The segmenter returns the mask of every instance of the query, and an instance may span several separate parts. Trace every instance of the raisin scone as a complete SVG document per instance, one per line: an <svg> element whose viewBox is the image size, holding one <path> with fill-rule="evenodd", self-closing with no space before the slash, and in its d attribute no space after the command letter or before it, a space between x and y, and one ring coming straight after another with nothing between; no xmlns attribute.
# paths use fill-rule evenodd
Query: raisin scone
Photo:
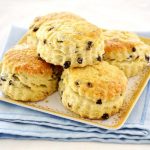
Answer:
<svg viewBox="0 0 150 150"><path fill-rule="evenodd" d="M127 84L127 79L124 73L120 69L115 66L109 64L109 63L103 61L96 65L77 68L73 68L65 69L62 75L61 79L59 83L59 91L63 105L68 109L84 118L95 119L107 119L112 115L118 112L120 109L123 103Z"/></svg>
<svg viewBox="0 0 150 150"><path fill-rule="evenodd" d="M123 70L127 77L131 77L136 75L147 66L149 65L150 59L150 46L141 41L139 37L135 34L130 32L122 31L110 30L106 30L102 33L104 34L105 44L105 49L104 60L108 61L110 64L115 65L121 69L122 70Z"/></svg>
<svg viewBox="0 0 150 150"><path fill-rule="evenodd" d="M58 86L58 71L56 66L47 63L43 60L37 56L36 50L30 48L30 47L23 45L24 46L19 45L6 52L2 61L1 78L2 88L2 92L6 95L15 100L26 101L38 101L43 99L54 92L55 92Z"/></svg>
<svg viewBox="0 0 150 150"><path fill-rule="evenodd" d="M56 13L51 13L44 16L36 17L33 22L30 26L28 31L24 36L19 42L19 44L21 44L25 42L26 43L36 48L37 46L38 41L37 38L36 33L39 29L42 24L49 20L54 20L58 19L59 20L64 19L68 19L73 20L71 19L80 20L84 20L83 18L79 17L79 16L69 12L60 12Z"/></svg>
<svg viewBox="0 0 150 150"><path fill-rule="evenodd" d="M81 20L75 21L77 20L70 20L67 19L63 20L55 20L44 23L38 31L37 34L38 42L37 51L42 59L49 63L62 66L66 69L70 67L83 67L87 65L92 65L97 63L102 60L102 56L104 52L104 42L102 32L102 30L94 25L86 21Z"/></svg>

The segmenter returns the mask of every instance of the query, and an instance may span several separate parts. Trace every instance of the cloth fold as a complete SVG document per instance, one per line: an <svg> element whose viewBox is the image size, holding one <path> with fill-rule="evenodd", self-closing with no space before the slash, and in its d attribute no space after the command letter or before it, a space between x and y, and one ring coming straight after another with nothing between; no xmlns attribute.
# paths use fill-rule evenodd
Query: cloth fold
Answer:
<svg viewBox="0 0 150 150"><path fill-rule="evenodd" d="M95 141L100 142L123 143L150 143L150 102L149 104L150 98L150 81L138 101L131 114L127 121L121 129L117 130L108 130L99 128L89 125L73 121L59 117L36 111L18 106L4 102L0 101L0 138L26 139L44 139L48 140L71 141ZM13 26L10 31L7 41L4 48L0 53L1 57L5 51L15 44L26 31L26 29L20 28Z"/></svg>

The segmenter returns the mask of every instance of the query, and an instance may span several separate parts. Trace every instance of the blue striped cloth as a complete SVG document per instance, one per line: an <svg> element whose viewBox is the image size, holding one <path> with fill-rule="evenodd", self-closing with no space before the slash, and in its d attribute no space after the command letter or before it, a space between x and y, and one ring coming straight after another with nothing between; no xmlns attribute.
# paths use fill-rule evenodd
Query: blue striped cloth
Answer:
<svg viewBox="0 0 150 150"><path fill-rule="evenodd" d="M0 102L0 138L5 139L3 138L24 139L44 139L49 140L72 141L95 141L100 142L123 143L150 143L150 102L149 104L150 98L150 82L145 89L139 100L133 110L130 116L124 126L120 129L115 131L103 129L88 125L76 122L51 115L35 111L4 102ZM5 46L4 51L6 50L16 43L20 37L24 34L25 30L17 27L12 27ZM1 51L2 56L3 51Z"/></svg>

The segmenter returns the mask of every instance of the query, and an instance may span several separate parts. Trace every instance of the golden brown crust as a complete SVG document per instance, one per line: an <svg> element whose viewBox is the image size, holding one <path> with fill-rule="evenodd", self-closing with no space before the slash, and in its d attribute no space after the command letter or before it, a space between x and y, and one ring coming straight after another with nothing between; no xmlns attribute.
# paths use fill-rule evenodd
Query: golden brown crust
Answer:
<svg viewBox="0 0 150 150"><path fill-rule="evenodd" d="M98 64L91 66L87 66L83 68L74 68L65 70L62 77L66 78L66 81L71 88L72 88L74 92L76 92L81 96L83 96L87 98L92 99L92 101L96 101L99 99L108 101L111 100L115 99L116 97L121 95L125 92L127 81L127 80L123 72L116 67L108 64L107 62L102 62Z"/></svg>
<svg viewBox="0 0 150 150"><path fill-rule="evenodd" d="M52 69L51 65L47 63L43 60L38 57L36 51L34 49L30 48L27 46L23 45L23 46L20 45L13 48L5 54L3 61L3 65L10 70L15 73L20 73L37 74L52 74Z"/></svg>
<svg viewBox="0 0 150 150"><path fill-rule="evenodd" d="M108 53L113 51L118 52L122 53L120 52L124 51L128 51L129 53L132 52L132 48L136 46L135 43L136 45L136 43L129 41L122 41L118 39L112 39L108 40L105 40L105 52Z"/></svg>
<svg viewBox="0 0 150 150"><path fill-rule="evenodd" d="M139 49L141 48L141 44L143 44L140 39L137 35L131 32L123 31L110 30L106 30L102 33L104 34L105 44L105 57L109 59L124 60L131 56L133 54L135 57L136 58L139 53Z"/></svg>
<svg viewBox="0 0 150 150"><path fill-rule="evenodd" d="M37 55L36 50L32 48L25 44L21 45L17 45L9 50L4 56L2 63L1 79L2 85L2 90L4 94L8 96L12 99L23 101L38 101L43 99L57 90L58 80L59 79L61 70L57 67L53 65L48 64L43 60L39 57Z"/></svg>
<svg viewBox="0 0 150 150"><path fill-rule="evenodd" d="M102 33L104 33L105 45L105 49L104 60L109 62L111 64L115 65L121 69L122 70L123 70L127 77L130 77L136 75L142 70L149 64L150 52L150 46L146 44L135 34L130 32L110 30L106 30Z"/></svg>

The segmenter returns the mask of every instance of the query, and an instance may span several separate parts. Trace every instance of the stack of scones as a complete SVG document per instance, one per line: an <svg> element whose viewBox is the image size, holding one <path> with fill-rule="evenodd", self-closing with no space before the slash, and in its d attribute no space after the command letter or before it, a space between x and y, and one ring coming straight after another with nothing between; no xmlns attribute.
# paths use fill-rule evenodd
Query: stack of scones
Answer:
<svg viewBox="0 0 150 150"><path fill-rule="evenodd" d="M123 105L127 84L127 78L136 75L148 65L150 61L150 47L141 41L139 37L133 33L121 31L104 30L90 23L84 19L71 13L65 12L54 13L44 16L35 18L25 36L20 40L18 44L7 51L3 58L1 68L1 76L2 90L4 94L14 100L27 101L36 101L43 100L54 92L58 90L61 97L62 104L68 109L84 118L95 119L107 119L119 111Z"/></svg>

